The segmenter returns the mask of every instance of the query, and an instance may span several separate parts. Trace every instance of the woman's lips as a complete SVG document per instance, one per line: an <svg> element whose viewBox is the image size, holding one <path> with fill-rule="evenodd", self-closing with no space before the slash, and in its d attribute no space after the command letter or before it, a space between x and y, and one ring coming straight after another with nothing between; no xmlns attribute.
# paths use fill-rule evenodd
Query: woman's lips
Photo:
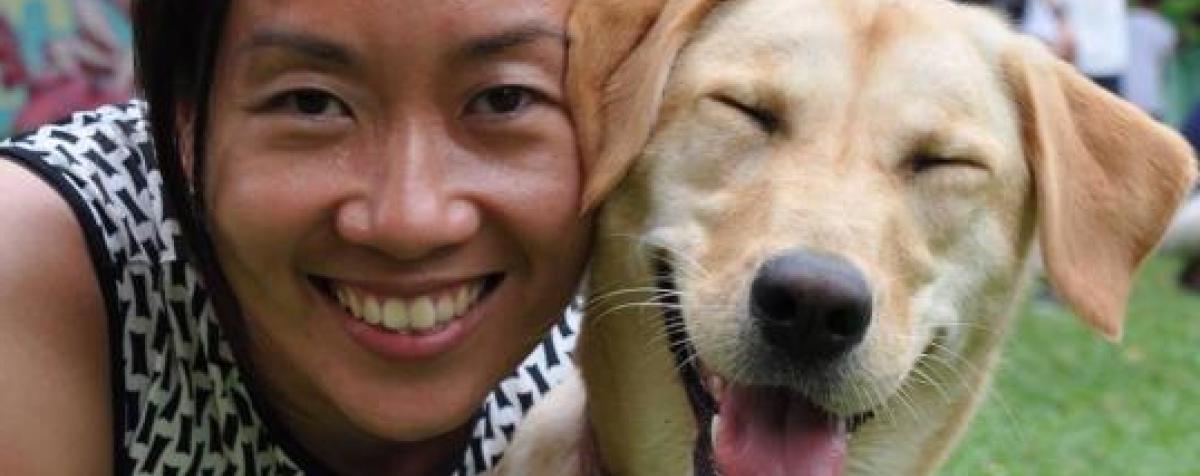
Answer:
<svg viewBox="0 0 1200 476"><path fill-rule="evenodd" d="M393 294L340 281L316 279L317 285L331 301L343 311L345 328L354 340L368 349L389 358L422 358L439 354L457 346L481 319L481 313L477 311L491 293L500 285L504 275L496 274L450 285L420 294Z"/></svg>

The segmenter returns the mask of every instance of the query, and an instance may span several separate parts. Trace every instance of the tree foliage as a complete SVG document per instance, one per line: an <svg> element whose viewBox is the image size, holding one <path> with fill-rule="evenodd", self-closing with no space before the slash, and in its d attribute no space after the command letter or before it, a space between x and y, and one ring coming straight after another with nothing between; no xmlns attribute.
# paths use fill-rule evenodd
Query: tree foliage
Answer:
<svg viewBox="0 0 1200 476"><path fill-rule="evenodd" d="M1162 8L1163 12L1175 22L1185 40L1194 44L1200 42L1200 0L1164 0Z"/></svg>

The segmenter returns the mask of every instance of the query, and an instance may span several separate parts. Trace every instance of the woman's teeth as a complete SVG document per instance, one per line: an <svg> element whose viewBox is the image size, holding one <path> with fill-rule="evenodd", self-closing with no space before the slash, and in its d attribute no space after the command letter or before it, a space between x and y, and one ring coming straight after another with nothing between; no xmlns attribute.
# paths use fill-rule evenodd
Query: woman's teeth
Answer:
<svg viewBox="0 0 1200 476"><path fill-rule="evenodd" d="M376 296L347 286L335 286L335 295L340 304L355 317L370 324L382 327L395 332L425 332L464 314L478 301L482 293L483 285L481 281L434 294L405 298Z"/></svg>

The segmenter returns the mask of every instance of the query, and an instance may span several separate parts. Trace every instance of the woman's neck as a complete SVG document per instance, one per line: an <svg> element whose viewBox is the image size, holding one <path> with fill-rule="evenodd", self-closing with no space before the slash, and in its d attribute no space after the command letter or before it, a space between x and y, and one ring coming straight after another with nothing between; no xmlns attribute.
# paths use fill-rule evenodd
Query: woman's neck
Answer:
<svg viewBox="0 0 1200 476"><path fill-rule="evenodd" d="M397 475L449 475L455 468L470 439L472 425L470 421L456 429L434 438L417 442L404 442L386 441L351 430L340 431L330 428L348 428L322 419L291 413L281 408L280 422L284 428L306 452L335 474L392 476Z"/></svg>
<svg viewBox="0 0 1200 476"><path fill-rule="evenodd" d="M298 399L296 395L319 395L311 386L305 391L279 391L275 388L305 389L306 382L294 382L291 386L261 378L253 372L254 366L248 365L243 368L252 399L266 423L288 451L302 453L297 456L319 466L315 471L323 470L342 475L431 475L450 474L456 467L470 440L474 419L469 419L456 429L426 440L411 442L388 440L367 433L357 428L328 401ZM282 378L288 372L272 372L272 376Z"/></svg>

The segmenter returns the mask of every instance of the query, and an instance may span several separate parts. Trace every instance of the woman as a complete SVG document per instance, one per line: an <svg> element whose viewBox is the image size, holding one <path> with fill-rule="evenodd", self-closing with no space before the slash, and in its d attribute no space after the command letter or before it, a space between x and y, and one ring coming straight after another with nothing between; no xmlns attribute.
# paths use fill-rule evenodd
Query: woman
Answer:
<svg viewBox="0 0 1200 476"><path fill-rule="evenodd" d="M4 473L94 473L105 466L123 472L255 474L441 474L485 470L528 402L547 387L543 374L505 381L488 406L484 399L537 343L570 299L585 259L589 225L578 217L579 174L574 138L562 95L567 0L387 1L171 1L135 2L137 69L147 102L105 108L0 144L0 189L8 191L0 207L3 250L0 260L0 415ZM570 340L533 352L534 366L556 366Z"/></svg>

